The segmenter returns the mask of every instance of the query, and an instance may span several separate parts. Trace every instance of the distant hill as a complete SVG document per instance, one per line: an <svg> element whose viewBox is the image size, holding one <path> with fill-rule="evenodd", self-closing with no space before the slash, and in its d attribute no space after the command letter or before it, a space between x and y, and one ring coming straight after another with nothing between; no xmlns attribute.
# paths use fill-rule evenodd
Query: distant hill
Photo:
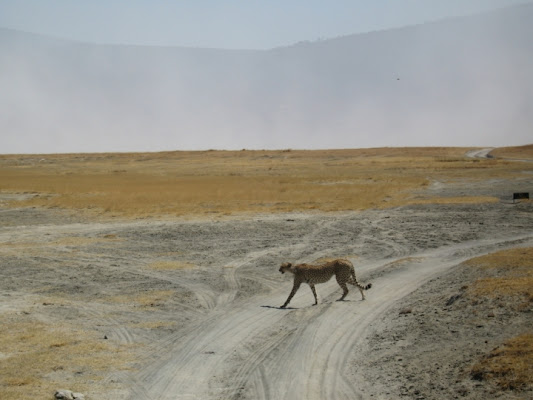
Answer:
<svg viewBox="0 0 533 400"><path fill-rule="evenodd" d="M0 28L0 153L111 151L229 148L318 148L445 145L462 146L491 146L520 145L533 141L533 5L523 5L474 16L456 18L397 29L360 34L263 51L246 51L137 46L102 45L74 42Z"/></svg>

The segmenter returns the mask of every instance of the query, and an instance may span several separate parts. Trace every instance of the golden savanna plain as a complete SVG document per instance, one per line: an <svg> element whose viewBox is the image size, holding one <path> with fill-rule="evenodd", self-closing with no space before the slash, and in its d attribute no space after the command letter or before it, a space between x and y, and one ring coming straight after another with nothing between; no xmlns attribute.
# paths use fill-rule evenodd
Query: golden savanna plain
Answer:
<svg viewBox="0 0 533 400"><path fill-rule="evenodd" d="M464 182L494 179L511 179L521 174L524 167L505 157L533 159L533 146L499 149L497 158L478 159L465 156L467 148L392 148L347 150L219 151L86 154L27 155L0 155L0 191L26 195L12 198L11 206L31 206L72 209L92 215L122 217L142 217L224 215L239 213L261 213L317 210L326 211L362 210L372 208L385 208L418 203L454 203L498 201L490 197L458 197L436 198L422 193L423 189L434 182L460 181Z"/></svg>

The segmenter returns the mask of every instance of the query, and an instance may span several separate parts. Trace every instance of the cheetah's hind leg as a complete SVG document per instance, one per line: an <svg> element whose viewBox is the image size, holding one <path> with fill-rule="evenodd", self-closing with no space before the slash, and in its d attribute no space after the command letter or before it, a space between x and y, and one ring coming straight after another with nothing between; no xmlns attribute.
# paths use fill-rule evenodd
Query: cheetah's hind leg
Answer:
<svg viewBox="0 0 533 400"><path fill-rule="evenodd" d="M336 301L343 301L347 295L349 291L347 287L346 283L337 281L339 285L343 290L343 295Z"/></svg>

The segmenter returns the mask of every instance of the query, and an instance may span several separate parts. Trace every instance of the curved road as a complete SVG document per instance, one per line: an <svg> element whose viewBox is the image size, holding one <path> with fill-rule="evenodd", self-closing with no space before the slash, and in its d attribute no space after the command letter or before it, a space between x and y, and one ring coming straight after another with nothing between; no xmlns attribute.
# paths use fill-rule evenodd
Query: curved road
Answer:
<svg viewBox="0 0 533 400"><path fill-rule="evenodd" d="M505 238L483 239L439 248L402 258L395 268L390 268L392 259L356 268L360 276L369 277L374 286L367 294L367 300L361 302L358 291L351 290L348 302L335 302L341 291L334 281L316 287L321 298L318 306L312 306L311 290L303 286L291 303L292 308L282 310L275 307L281 304L290 290L290 282L267 295L254 297L245 302L231 302L211 312L208 318L194 326L188 333L169 337L163 344L152 350L150 357L158 358L134 376L123 377L132 388L131 399L235 399L239 398L260 399L346 399L363 398L360 389L367 385L360 376L347 376L348 365L365 346L365 339L371 330L382 322L380 318L391 306L430 279L469 258L501 248L525 244L533 245L533 234Z"/></svg>
<svg viewBox="0 0 533 400"><path fill-rule="evenodd" d="M469 151L466 154L467 157L474 158L491 158L490 153L495 148L484 148L482 149L477 149Z"/></svg>

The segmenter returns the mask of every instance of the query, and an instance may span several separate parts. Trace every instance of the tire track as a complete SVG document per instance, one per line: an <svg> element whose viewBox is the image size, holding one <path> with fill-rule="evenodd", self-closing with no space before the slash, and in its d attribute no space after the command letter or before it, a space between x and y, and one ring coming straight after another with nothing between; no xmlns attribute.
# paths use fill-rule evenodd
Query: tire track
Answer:
<svg viewBox="0 0 533 400"><path fill-rule="evenodd" d="M403 264L401 268L391 270L374 281L374 286L366 301L353 300L336 303L338 289L334 283L321 285L320 290L324 292L327 302L318 306L284 311L273 309L261 309L260 305L269 298L255 299L209 321L170 351L170 356L164 363L152 366L142 379L146 384L147 392L159 399L224 399L239 398L262 399L329 399L338 400L363 398L358 389L360 378L347 376L345 372L351 360L355 359L375 321L399 300L430 279L474 255L484 254L491 249L533 242L532 234L510 239L491 239L449 246L420 254L417 262ZM308 302L297 297L293 301L298 306ZM270 336L261 335L266 331Z"/></svg>
<svg viewBox="0 0 533 400"><path fill-rule="evenodd" d="M227 358L231 356L231 352L224 357L215 357L217 353L213 348L225 348L229 346L235 350L251 340L258 354L252 356L234 373L230 380L232 384L224 390L223 398L229 398L238 394L242 383L249 381L250 372L261 379L256 385L263 393L269 393L271 389L265 377L265 372L256 372L263 360L284 340L285 336L265 341L271 345L258 344L254 339L285 315L274 310L261 310L261 306L270 302L267 297L255 299L253 305L248 303L232 311L224 310L224 306L230 303L234 295L221 298L211 316L188 333L186 338L182 335L165 341L166 345L158 345L159 352L166 352L166 357L140 373L135 380L146 382L149 393L155 392L162 399L166 398L164 394L180 392L179 398L208 398L205 389L199 394L194 392L202 386L202 382L210 379L210 372L200 373L199 369L219 371ZM297 247L303 250L319 236L325 229L329 229L337 220L321 221L312 231L306 234L302 244L285 244L275 247L250 253L241 259L228 264L234 265L225 276L231 288L237 289L239 284L234 273L240 268L262 257L287 250L292 250ZM325 251L308 252L309 259L313 260ZM187 365L187 370L196 370L193 378L184 370L183 365ZM294 301L298 300L301 296L308 296L308 293L299 292ZM285 297L286 291L278 286L277 291ZM223 315L216 315L219 308ZM239 382L236 387L232 382ZM207 354L214 356L205 358ZM169 347L175 350L169 352ZM197 362L198 368L193 367Z"/></svg>
<svg viewBox="0 0 533 400"><path fill-rule="evenodd" d="M206 398L208 388L207 383L217 371L221 370L224 358L219 355L230 355L233 349L238 349L243 337L247 335L257 335L263 328L261 321L263 315L253 312L242 313L240 309L230 313L224 312L216 318L211 319L198 330L194 331L188 338L182 338L177 347L169 351L169 357L163 363L150 368L142 374L141 379L146 382L150 393L157 393L160 399L172 398L177 399L195 397L199 398Z"/></svg>
<svg viewBox="0 0 533 400"><path fill-rule="evenodd" d="M269 388L267 375L262 363L268 355L290 336L293 332L285 332L266 339L259 346L252 348L246 346L249 353L240 357L244 360L238 364L239 366L236 371L229 376L226 376L220 380L220 386L211 389L211 393L229 399L241 394L239 392L244 388L250 379L250 375L254 376L256 380L254 380L255 387L254 394L260 394L258 398L269 398ZM232 386L228 387L226 382L232 382ZM235 365L234 360L226 360L231 363Z"/></svg>
<svg viewBox="0 0 533 400"><path fill-rule="evenodd" d="M150 230L150 242L142 234L138 239L132 232L118 252L111 246L86 252L81 250L71 271L56 264L62 257L40 258L35 262L51 266L54 276L72 278L79 272L90 285L104 284L104 291L90 290L105 298L72 304L83 319L109 330L111 338L120 343L154 340L136 353L140 371L112 374L109 379L131 389L126 398L137 400L194 399L210 400L223 399L344 399L363 398L366 382L350 368L366 345L365 338L379 326L381 316L400 299L429 280L466 259L505 247L532 244L533 233L505 239L505 233L485 228L477 237L491 237L452 245L449 237L440 241L435 249L421 251L401 238L406 229L397 224L384 222L390 211L370 213L328 216L304 217L299 225L310 229L299 233L293 224L286 240L276 240L274 228L283 227L283 223L271 225L263 234L266 248L256 245L246 253L239 248L239 238L219 249L228 268L214 264L216 253L205 256L206 266L189 275L144 268L147 264L180 240L158 248L158 230L167 224L135 223L95 225L90 228L81 225L61 227L45 240L55 240L65 234L101 236L105 231L120 234L120 230ZM291 286L290 279L282 280L276 268L258 264L261 259L279 260L281 256L308 262L327 255L364 253L355 266L359 280L375 284L365 302L360 301L359 292L351 287L347 302L335 302L341 291L334 280L318 286L319 304L313 308L311 291L303 286L291 302L293 309L281 310L274 308L286 298ZM105 296L110 293L136 294L135 290L172 287L169 283L195 294L199 307L186 293L182 304L171 303L148 318L131 304L106 302ZM190 320L180 326L141 337L128 323L135 321L185 321L171 316L172 311ZM33 227L24 230L17 240L43 242L44 227L33 233ZM245 284L244 277L268 288L256 294ZM103 271L113 282L88 279ZM519 227L509 225L508 232L524 231L521 221ZM223 241L227 236L210 236L210 242ZM421 227L420 235L427 235L426 227ZM6 231L0 233L2 237L11 240ZM245 296L237 297L241 290Z"/></svg>
<svg viewBox="0 0 533 400"><path fill-rule="evenodd" d="M364 345L364 339L375 321L400 299L407 295L427 281L456 265L475 255L485 254L490 248L515 246L526 241L531 242L533 237L530 235L510 240L506 239L483 241L441 249L424 254L424 261L418 265L412 265L375 280L375 287L380 289L378 293L373 292L368 301L360 304L354 317L357 323L349 324L333 323L342 319L340 308L336 307L323 318L319 327L310 327L310 329L322 331L332 330L337 334L331 336L327 343L320 346L320 351L314 357L314 368L310 368L308 383L310 383L306 398L348 399L354 397L358 392L355 385L349 384L351 380L343 373L349 359ZM469 254L457 253L457 248L470 248ZM320 397L313 396L320 387ZM325 360L320 361L320 353L324 353ZM363 398L360 392L358 398Z"/></svg>

